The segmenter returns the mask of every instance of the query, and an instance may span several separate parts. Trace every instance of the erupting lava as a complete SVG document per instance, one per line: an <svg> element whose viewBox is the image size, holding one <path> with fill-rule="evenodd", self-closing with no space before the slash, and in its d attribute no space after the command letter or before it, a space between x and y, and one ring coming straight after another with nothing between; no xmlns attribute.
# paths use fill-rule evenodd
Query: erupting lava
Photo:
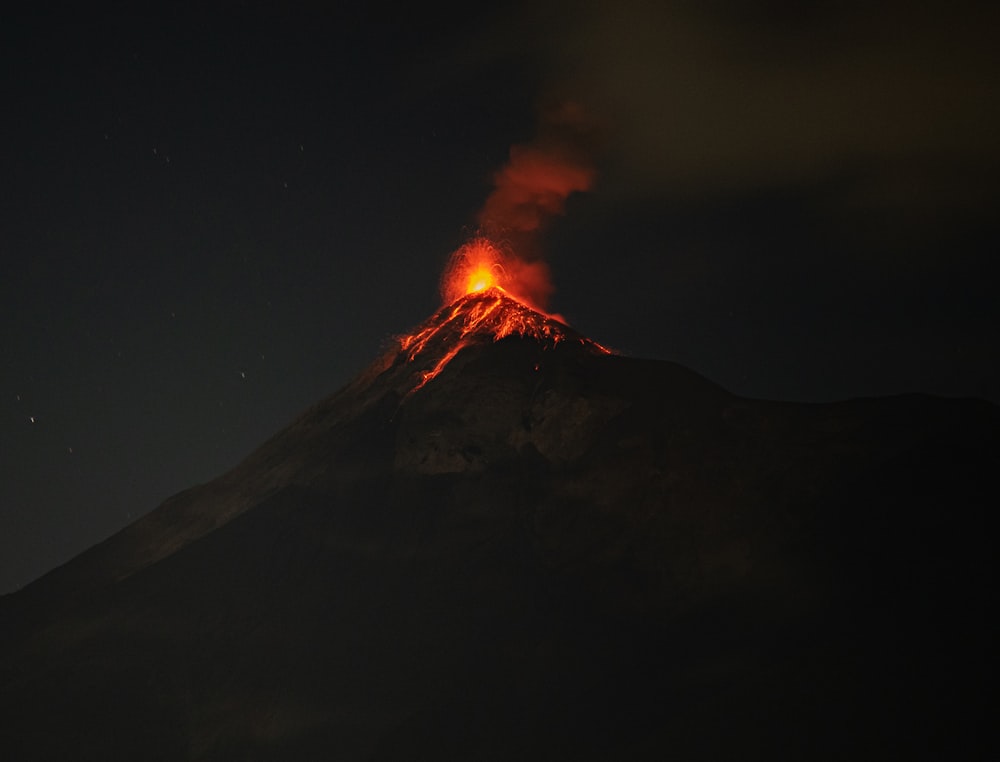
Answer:
<svg viewBox="0 0 1000 762"><path fill-rule="evenodd" d="M495 287L513 299L541 313L552 290L547 266L541 261L527 262L504 250L485 237L477 237L468 242L452 254L441 280L441 293L445 303L449 304L469 294L480 292Z"/></svg>
<svg viewBox="0 0 1000 762"><path fill-rule="evenodd" d="M481 291L491 287L501 287L501 282L506 282L506 272L500 253L487 239L479 238L468 243L456 252L443 278L442 291L446 301L454 301L448 297L458 298L464 295Z"/></svg>
<svg viewBox="0 0 1000 762"><path fill-rule="evenodd" d="M484 236L473 239L453 253L441 279L441 293L446 305L413 333L399 338L400 348L408 363L424 366L418 382L411 392L416 391L438 375L461 350L473 344L499 340L515 335L535 340L545 350L565 340L577 342L591 351L610 355L609 350L572 330L557 316L543 312L541 306L551 290L547 267L541 262L526 262L504 251Z"/></svg>

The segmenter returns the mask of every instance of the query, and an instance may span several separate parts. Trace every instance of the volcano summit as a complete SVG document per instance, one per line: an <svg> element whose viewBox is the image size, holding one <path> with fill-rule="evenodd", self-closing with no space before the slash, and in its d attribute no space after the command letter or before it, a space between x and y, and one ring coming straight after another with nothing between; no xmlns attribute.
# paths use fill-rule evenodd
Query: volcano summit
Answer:
<svg viewBox="0 0 1000 762"><path fill-rule="evenodd" d="M567 340L592 352L610 354L609 350L576 332L556 319L544 315L512 298L501 287L492 286L467 294L444 308L430 319L414 333L401 339L400 344L408 362L427 366L418 388L438 374L462 350L483 342L496 341L512 336L530 339L541 348L550 349Z"/></svg>
<svg viewBox="0 0 1000 762"><path fill-rule="evenodd" d="M989 402L911 396L809 405L742 399L675 364L622 357L488 285L451 303L393 346L349 385L304 413L227 474L174 496L139 521L24 589L0 600L0 754L9 759L561 759L967 757L995 752L989 698L993 683L992 541L984 528L997 503L1000 414Z"/></svg>

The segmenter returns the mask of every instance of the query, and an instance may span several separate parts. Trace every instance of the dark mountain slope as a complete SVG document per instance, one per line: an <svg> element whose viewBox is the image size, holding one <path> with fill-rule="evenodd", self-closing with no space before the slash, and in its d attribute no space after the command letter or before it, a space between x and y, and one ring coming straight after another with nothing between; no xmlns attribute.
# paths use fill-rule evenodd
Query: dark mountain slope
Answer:
<svg viewBox="0 0 1000 762"><path fill-rule="evenodd" d="M488 293L442 311L386 355L349 386L307 412L226 476L173 498L141 521L17 594L1 599L0 714L4 719L0 747L6 758L513 759L972 757L995 750L988 711L992 680L992 541L988 521L997 503L1000 414L988 403L912 396L814 406L739 399L677 365L618 357L536 313L499 342Z"/></svg>

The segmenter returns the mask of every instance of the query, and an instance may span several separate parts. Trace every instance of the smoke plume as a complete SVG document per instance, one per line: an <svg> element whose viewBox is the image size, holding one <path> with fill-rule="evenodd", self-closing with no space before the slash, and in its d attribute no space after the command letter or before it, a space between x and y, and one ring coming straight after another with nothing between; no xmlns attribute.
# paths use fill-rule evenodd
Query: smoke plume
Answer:
<svg viewBox="0 0 1000 762"><path fill-rule="evenodd" d="M537 136L531 143L512 146L508 163L494 175L494 187L477 216L481 235L453 253L442 282L442 295L447 302L462 294L464 280L456 274L468 272L471 262L490 260L486 268L498 273L497 283L511 294L537 309L544 309L553 290L547 264L542 258L537 236L550 218L564 212L566 200L572 193L586 191L592 187L596 174L591 158L594 152L596 131L580 107L573 103L563 103L556 107L544 110Z"/></svg>
<svg viewBox="0 0 1000 762"><path fill-rule="evenodd" d="M514 146L510 153L510 161L495 177L495 188L479 214L479 221L485 228L525 232L537 230L548 217L563 212L565 199L573 192L589 190L593 181L593 171L588 167L579 165L566 157L534 146Z"/></svg>
<svg viewBox="0 0 1000 762"><path fill-rule="evenodd" d="M478 220L487 234L497 235L538 231L549 217L563 212L566 199L571 193L590 190L596 175L590 159L593 131L579 106L569 103L547 111L543 115L538 135L532 143L513 146L510 151L510 160L494 177L495 187L479 213Z"/></svg>

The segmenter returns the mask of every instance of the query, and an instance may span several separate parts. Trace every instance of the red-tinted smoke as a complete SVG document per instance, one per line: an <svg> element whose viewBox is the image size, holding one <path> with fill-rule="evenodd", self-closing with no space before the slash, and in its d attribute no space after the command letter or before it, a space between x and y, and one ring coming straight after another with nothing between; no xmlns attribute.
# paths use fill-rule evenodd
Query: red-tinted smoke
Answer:
<svg viewBox="0 0 1000 762"><path fill-rule="evenodd" d="M453 272L469 259L470 251L479 251L484 240L499 255L505 276L503 288L537 309L544 309L553 290L548 265L541 259L537 236L549 218L563 212L569 194L590 190L597 175L591 161L594 131L587 117L575 103L562 103L558 107L544 111L537 137L529 144L516 145L511 148L509 162L494 175L494 189L477 215L482 237L455 252L446 272ZM442 286L442 295L448 302L454 297L454 289ZM455 281L445 277L442 284Z"/></svg>
<svg viewBox="0 0 1000 762"><path fill-rule="evenodd" d="M477 217L486 230L529 232L537 230L548 217L563 212L565 200L572 192L589 190L594 180L594 169L554 146L536 145L522 145L511 148L509 163L495 175L495 188Z"/></svg>

